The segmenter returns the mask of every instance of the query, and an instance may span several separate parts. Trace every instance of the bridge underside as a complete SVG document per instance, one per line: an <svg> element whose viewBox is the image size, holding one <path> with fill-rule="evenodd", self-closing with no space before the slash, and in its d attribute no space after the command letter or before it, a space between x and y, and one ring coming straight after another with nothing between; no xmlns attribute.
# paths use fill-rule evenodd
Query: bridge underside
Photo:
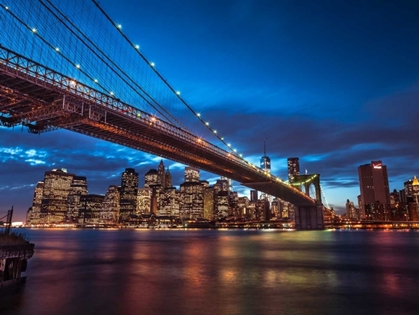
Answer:
<svg viewBox="0 0 420 315"><path fill-rule="evenodd" d="M299 191L280 181L270 180L262 170L232 154L217 147L177 127L156 119L133 107L116 100L93 89L42 66L0 47L0 124L9 127L20 125L26 126L29 132L37 134L60 128L66 129L150 153L223 176L230 178L247 186L296 204L314 205L315 201Z"/></svg>

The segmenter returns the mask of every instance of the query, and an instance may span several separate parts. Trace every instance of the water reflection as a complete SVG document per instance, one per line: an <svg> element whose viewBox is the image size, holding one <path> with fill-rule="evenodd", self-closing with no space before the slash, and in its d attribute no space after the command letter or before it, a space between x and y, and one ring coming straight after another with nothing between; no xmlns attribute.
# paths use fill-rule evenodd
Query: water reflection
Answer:
<svg viewBox="0 0 420 315"><path fill-rule="evenodd" d="M355 231L339 232L315 231L289 233L274 231L269 233L257 231L213 231L209 230L181 231L57 230L28 230L29 237L36 245L34 257L29 261L28 272L29 277L24 291L16 297L14 304L0 305L2 314L111 314L327 314L418 314L418 233L408 232L404 233Z"/></svg>

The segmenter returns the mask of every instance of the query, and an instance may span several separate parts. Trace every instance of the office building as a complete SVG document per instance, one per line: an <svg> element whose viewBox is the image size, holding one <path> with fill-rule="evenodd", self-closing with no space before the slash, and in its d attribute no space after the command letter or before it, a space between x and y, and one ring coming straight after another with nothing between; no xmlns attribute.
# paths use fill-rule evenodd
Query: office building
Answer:
<svg viewBox="0 0 420 315"><path fill-rule="evenodd" d="M68 196L71 190L71 185L75 175L68 173L66 169L52 169L54 170L45 172L44 181L41 204L41 214L44 218L42 223L51 224L58 223L62 223L66 221L66 216L68 208L67 203Z"/></svg>
<svg viewBox="0 0 420 315"><path fill-rule="evenodd" d="M107 190L106 194L105 194L102 206L103 213L102 214L103 222L108 224L112 224L117 223L120 215L120 192L117 186L113 185L110 185Z"/></svg>
<svg viewBox="0 0 420 315"><path fill-rule="evenodd" d="M361 207L360 212L362 218L369 217L369 211L377 211L378 206L382 205L379 207L385 209L390 206L390 196L387 169L386 165L383 165L381 161L373 161L369 164L362 165L358 167L359 181L361 197L360 203Z"/></svg>
<svg viewBox="0 0 420 315"><path fill-rule="evenodd" d="M126 221L131 214L135 214L137 207L138 183L138 175L133 168L126 168L122 174L120 192L120 221Z"/></svg>
<svg viewBox="0 0 420 315"><path fill-rule="evenodd" d="M200 170L194 167L186 167L184 173L185 182L199 182L200 178Z"/></svg>
<svg viewBox="0 0 420 315"><path fill-rule="evenodd" d="M32 205L29 209L28 211L27 218L27 224L40 224L41 222L41 206L44 183L45 182L39 181L41 182L38 182L34 190L34 195Z"/></svg>
<svg viewBox="0 0 420 315"><path fill-rule="evenodd" d="M290 183L293 183L296 175L300 175L300 171L299 158L297 157L291 157L287 159L288 163L288 179Z"/></svg>
<svg viewBox="0 0 420 315"><path fill-rule="evenodd" d="M267 173L271 173L271 162L270 158L266 155L266 143L264 139L264 155L260 160L260 167L263 171ZM267 194L262 192L260 198L262 199L266 199L270 200L272 198Z"/></svg>
<svg viewBox="0 0 420 315"><path fill-rule="evenodd" d="M67 204L68 208L67 213L67 217L70 222L77 222L77 217L79 216L80 204L80 196L88 194L87 183L86 177L80 176L74 176L70 188L70 192L69 192Z"/></svg>

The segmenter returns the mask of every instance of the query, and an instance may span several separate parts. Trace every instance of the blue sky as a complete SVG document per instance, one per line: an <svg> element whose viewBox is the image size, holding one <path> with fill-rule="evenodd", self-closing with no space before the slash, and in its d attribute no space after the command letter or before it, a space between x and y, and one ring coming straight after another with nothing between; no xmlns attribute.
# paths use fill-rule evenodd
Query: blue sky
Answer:
<svg viewBox="0 0 420 315"><path fill-rule="evenodd" d="M357 167L379 159L387 166L391 189L403 189L403 182L419 174L419 40L419 10L417 1L203 1L127 1L103 0L99 3L115 22L123 24L123 32L134 42L139 43L146 58L156 63L156 68L171 84L182 92L183 99L199 112L251 162L258 164L263 152L263 140L267 142L267 155L272 159L272 173L286 180L288 157L300 157L301 172L320 173L325 195L330 205L341 212L347 199L356 202L359 193ZM89 192L104 194L109 184L120 184L120 175L126 167L134 167L142 177L150 168L157 168L160 158L63 130L35 136L16 128L12 130L0 128L0 212L13 204L17 210L16 217L22 219L31 202L34 186L50 168L64 167L75 174L88 177ZM182 182L183 166L166 160L165 165L170 167L176 186ZM202 179L213 181L218 177L202 171ZM195 118L185 115L186 122ZM241 186L235 189L247 193Z"/></svg>

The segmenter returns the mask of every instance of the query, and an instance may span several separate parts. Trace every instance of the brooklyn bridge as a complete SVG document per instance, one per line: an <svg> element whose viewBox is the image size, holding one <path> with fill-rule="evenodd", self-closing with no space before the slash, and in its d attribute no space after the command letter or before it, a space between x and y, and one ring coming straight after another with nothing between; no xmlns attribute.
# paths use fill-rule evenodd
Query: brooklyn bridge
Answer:
<svg viewBox="0 0 420 315"><path fill-rule="evenodd" d="M138 46L122 31L122 26L114 22L96 1L78 1L83 8L48 0L30 1L13 1L13 7L0 5L1 27L4 33L0 45L0 124L7 127L24 126L31 134L40 134L62 128L159 156L229 178L245 186L285 200L296 206L296 229L320 229L324 228L323 211L319 174L303 175L294 183L288 183L248 161L222 137L182 98L180 93L156 70L155 64L145 57ZM315 185L315 199L308 195L307 190L301 191L300 186L306 187L311 184ZM211 140L197 135L202 133L199 128L207 130ZM95 15L96 26L100 23L100 28L90 24L91 14ZM72 10L80 10L76 15Z"/></svg>

